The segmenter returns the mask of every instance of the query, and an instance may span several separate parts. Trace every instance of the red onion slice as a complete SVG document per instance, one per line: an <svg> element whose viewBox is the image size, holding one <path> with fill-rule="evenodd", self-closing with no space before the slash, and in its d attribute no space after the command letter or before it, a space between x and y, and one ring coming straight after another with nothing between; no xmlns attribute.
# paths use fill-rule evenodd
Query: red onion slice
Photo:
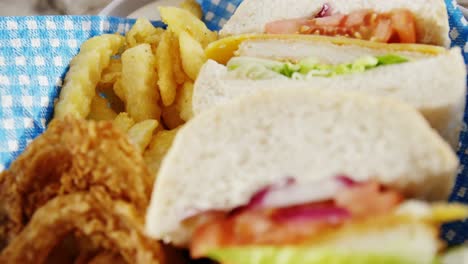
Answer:
<svg viewBox="0 0 468 264"><path fill-rule="evenodd" d="M333 15L332 14L332 9L330 5L330 4L325 3L327 4L325 4L323 5L321 10L319 11L315 17L315 18L319 18L329 16Z"/></svg>
<svg viewBox="0 0 468 264"><path fill-rule="evenodd" d="M230 215L234 215L242 212L246 210L250 210L264 208L264 201L267 196L272 192L276 190L282 189L288 186L295 184L295 179L291 178L286 178L285 180L279 183L266 186L261 189L252 195L252 196L247 204L233 209L229 214Z"/></svg>
<svg viewBox="0 0 468 264"><path fill-rule="evenodd" d="M355 181L349 177L345 175L340 175L336 177L336 180L340 182L346 186L348 187L352 187L359 184L357 181Z"/></svg>
<svg viewBox="0 0 468 264"><path fill-rule="evenodd" d="M266 186L254 193L247 204L233 209L228 213L229 217L249 210L269 208L282 208L313 203L316 202L329 201L334 199L338 192L359 184L359 183L344 175L341 175L336 177L307 183L297 183L294 178L287 178L283 181L279 183ZM186 219L198 214L208 211L208 210L190 210L183 215L182 219Z"/></svg>
<svg viewBox="0 0 468 264"><path fill-rule="evenodd" d="M332 206L325 207L313 207L309 206L286 208L277 210L273 215L273 219L279 222L297 223L300 222L317 222L336 223L340 223L347 219L349 219L351 216L350 212L346 209L330 205Z"/></svg>
<svg viewBox="0 0 468 264"><path fill-rule="evenodd" d="M247 205L234 211L249 209L268 208L277 208L286 207L321 201L332 200L339 191L352 186L357 183L345 176L340 176L335 178L306 183L297 184L291 179L287 179L286 181L279 184L266 186L254 194Z"/></svg>
<svg viewBox="0 0 468 264"><path fill-rule="evenodd" d="M277 184L267 186L263 188L259 191L253 195L248 204L250 209L250 207L256 208L261 207L265 204L265 200L269 198L273 192L274 193L275 193L281 190L287 189L295 184L295 180L292 178L287 178L286 180Z"/></svg>

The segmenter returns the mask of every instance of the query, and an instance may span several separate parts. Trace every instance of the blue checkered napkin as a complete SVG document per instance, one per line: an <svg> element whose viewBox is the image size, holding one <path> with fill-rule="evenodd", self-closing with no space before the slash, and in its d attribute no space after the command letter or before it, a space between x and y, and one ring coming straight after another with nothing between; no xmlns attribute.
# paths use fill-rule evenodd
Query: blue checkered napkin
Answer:
<svg viewBox="0 0 468 264"><path fill-rule="evenodd" d="M196 0L201 5L204 15L204 20L208 28L212 30L219 31L226 22L232 15L242 1L243 0Z"/></svg>
<svg viewBox="0 0 468 264"><path fill-rule="evenodd" d="M461 164L459 171L459 175L456 182L455 187L450 199L452 201L468 203L468 125L468 107L465 111L464 124L463 129L461 133L458 153L460 158ZM456 1L445 0L450 16L449 20L451 29L449 34L452 41L452 46L460 46L463 50L465 61L468 65L468 45L467 41L468 37L468 25L467 21L460 10L457 7ZM449 244L454 245L468 242L468 221L466 221L449 224L443 227L442 232L444 238Z"/></svg>
<svg viewBox="0 0 468 264"><path fill-rule="evenodd" d="M0 171L7 167L15 157L24 150L25 146L34 138L44 131L46 123L50 119L53 112L53 100L57 98L62 81L70 60L78 51L81 44L88 38L104 33L123 32L129 29L134 20L116 18L50 16L46 17L0 17Z"/></svg>

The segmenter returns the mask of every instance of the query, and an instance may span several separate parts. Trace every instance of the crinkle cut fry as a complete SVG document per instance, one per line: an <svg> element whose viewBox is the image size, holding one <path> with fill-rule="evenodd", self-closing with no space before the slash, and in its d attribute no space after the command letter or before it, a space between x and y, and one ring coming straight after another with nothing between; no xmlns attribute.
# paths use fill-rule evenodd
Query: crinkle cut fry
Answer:
<svg viewBox="0 0 468 264"><path fill-rule="evenodd" d="M123 36L116 34L104 34L99 36L91 38L81 45L80 51L78 55L74 57L70 63L70 68L65 78L64 84L61 90L59 99L55 105L54 114L54 118L62 118L70 114L77 117L86 118L90 112L91 101L94 97L96 93L96 86L101 78L103 70L109 65L111 57L119 52L123 45L125 40Z"/></svg>
<svg viewBox="0 0 468 264"><path fill-rule="evenodd" d="M0 254L0 263L13 263L32 264L43 263L52 249L69 233L75 232L80 236L90 237L102 248L113 251L121 255L127 263L159 263L163 256L158 242L143 235L144 219L131 204L123 201L114 201L104 193L93 192L91 193L76 193L57 197L51 200L45 205L38 209L27 226Z"/></svg>
<svg viewBox="0 0 468 264"><path fill-rule="evenodd" d="M10 169L2 173L0 177L0 246L7 244L15 235L19 233L32 215L38 208L57 195L83 191L101 190L107 193L113 198L127 201L135 205L139 211L144 212L149 202L152 187L153 177L149 172L140 153L128 141L125 135L113 128L111 122L97 122L81 120L68 117L62 120L53 120L46 132L31 143L20 157L12 164Z"/></svg>

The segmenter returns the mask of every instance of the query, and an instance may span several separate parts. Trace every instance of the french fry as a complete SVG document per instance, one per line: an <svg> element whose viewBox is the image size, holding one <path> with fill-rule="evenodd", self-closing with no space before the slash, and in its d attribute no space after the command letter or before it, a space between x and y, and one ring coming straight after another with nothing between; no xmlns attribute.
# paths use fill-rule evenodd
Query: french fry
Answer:
<svg viewBox="0 0 468 264"><path fill-rule="evenodd" d="M135 124L135 122L126 112L122 112L117 115L113 122L114 127L115 127L122 132L125 133Z"/></svg>
<svg viewBox="0 0 468 264"><path fill-rule="evenodd" d="M158 46L156 56L158 76L159 77L158 84L161 96L162 101L164 106L170 106L174 101L176 96L177 84L174 77L174 64L173 66L174 57L171 53L171 36L172 32L166 31L162 36L161 41Z"/></svg>
<svg viewBox="0 0 468 264"><path fill-rule="evenodd" d="M103 88L106 87L112 87L113 85L116 81L121 75L122 68L122 64L120 59L111 59L109 64L108 67L104 69L99 82L98 86Z"/></svg>
<svg viewBox="0 0 468 264"><path fill-rule="evenodd" d="M196 80L196 79L201 68L207 59L205 55L204 51L201 45L191 35L186 32L181 32L179 35L179 39L180 51L183 68L185 72L192 80Z"/></svg>
<svg viewBox="0 0 468 264"><path fill-rule="evenodd" d="M117 115L110 107L110 106L107 100L99 95L96 95L93 99L91 105L91 111L89 115L88 114L88 119L93 120L101 121L102 120L113 120Z"/></svg>
<svg viewBox="0 0 468 264"><path fill-rule="evenodd" d="M181 32L187 32L200 43L201 43L202 47L206 47L210 43L217 39L217 33L209 30L203 22L198 18L194 15L188 11L180 8L174 7L159 7L160 14L162 19L168 26L169 30L173 31L178 37Z"/></svg>
<svg viewBox="0 0 468 264"><path fill-rule="evenodd" d="M181 89L180 89L177 97L176 106L179 113L180 118L185 121L188 121L192 118L193 114L192 103L193 87L193 83L191 82L186 82Z"/></svg>
<svg viewBox="0 0 468 264"><path fill-rule="evenodd" d="M199 4L194 0L186 0L179 6L182 8L188 11L198 18L201 19L203 14L202 10Z"/></svg>
<svg viewBox="0 0 468 264"><path fill-rule="evenodd" d="M185 81L189 79L189 78L184 71L182 64L180 51L179 42L178 38L173 34L171 34L171 53L173 56L173 64L174 76L175 82L179 85L183 84Z"/></svg>
<svg viewBox="0 0 468 264"><path fill-rule="evenodd" d="M153 137L149 146L143 155L144 159L150 170L153 175L156 175L160 167L161 163L167 152L170 148L175 137L179 129L175 129L168 131L160 131Z"/></svg>
<svg viewBox="0 0 468 264"><path fill-rule="evenodd" d="M149 119L138 123L134 125L128 130L127 135L129 139L129 141L133 143L142 153L146 149L150 142L154 131L158 125L158 121Z"/></svg>
<svg viewBox="0 0 468 264"><path fill-rule="evenodd" d="M70 114L76 117L86 118L89 114L91 110L91 104L92 100L96 94L96 87L101 77L102 72L109 65L111 57L119 52L124 43L124 37L116 34L106 34L89 39L82 45L79 54L73 58L70 64L70 68L65 78L64 84L60 93L60 97L55 106L54 118L62 118L67 115Z"/></svg>
<svg viewBox="0 0 468 264"><path fill-rule="evenodd" d="M120 76L115 82L113 86L114 93L115 93L118 98L120 98L121 101L125 103L126 101L126 93L122 85L122 81Z"/></svg>
<svg viewBox="0 0 468 264"><path fill-rule="evenodd" d="M159 43L161 39L162 34L166 31L162 30L164 29L158 28L157 27L158 33L148 37L145 42L146 43L157 46Z"/></svg>
<svg viewBox="0 0 468 264"><path fill-rule="evenodd" d="M161 110L158 105L159 95L157 88L157 77L155 69L156 63L156 59L151 50L151 46L148 44L140 44L136 46L128 49L121 55L122 63L122 75L120 84L123 91L125 105L127 113L137 122L143 121L149 119L154 119L159 120L161 114Z"/></svg>
<svg viewBox="0 0 468 264"><path fill-rule="evenodd" d="M135 23L130 30L126 35L126 42L128 47L134 47L140 44L146 43L151 44L157 44L160 40L161 35L164 31L163 29L154 27L148 19L144 18L139 18Z"/></svg>

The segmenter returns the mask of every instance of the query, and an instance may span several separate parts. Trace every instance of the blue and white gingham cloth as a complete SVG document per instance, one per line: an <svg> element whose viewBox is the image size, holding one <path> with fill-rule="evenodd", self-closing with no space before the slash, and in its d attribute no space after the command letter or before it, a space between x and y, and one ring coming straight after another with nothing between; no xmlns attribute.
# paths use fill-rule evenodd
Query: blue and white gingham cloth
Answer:
<svg viewBox="0 0 468 264"><path fill-rule="evenodd" d="M210 29L215 30L220 30L221 28L232 15L242 1L243 0L196 0L201 5L204 15L204 19L206 24Z"/></svg>
<svg viewBox="0 0 468 264"><path fill-rule="evenodd" d="M468 121L468 107L466 108L464 119L464 123L460 138L458 153L461 163L459 170L459 174L453 191L449 201L468 203ZM468 65L468 24L466 19L461 11L457 6L457 1L445 0L450 17L449 20L451 30L449 34L452 41L452 46L458 46L462 48L465 61ZM464 243L468 243L468 219L464 221L445 225L442 229L442 237L451 245L456 245Z"/></svg>
<svg viewBox="0 0 468 264"><path fill-rule="evenodd" d="M135 21L131 19L108 17L81 16L48 16L44 17L0 17L0 171L8 168L11 163L24 149L31 141L45 130L47 122L51 119L53 112L53 102L58 96L63 78L68 68L69 61L78 53L80 45L89 38L100 34L118 32L123 34L129 30ZM204 19L209 28L218 31L234 12L242 0L198 0L204 12ZM465 116L465 124L461 135L459 153L462 165L451 200L468 203L468 125L468 110ZM456 6L456 0L446 0L451 26L450 36L454 46L459 46L463 49L466 63L468 63L468 25L460 10ZM468 241L468 221L446 225L443 229L442 236L450 244L459 244Z"/></svg>

